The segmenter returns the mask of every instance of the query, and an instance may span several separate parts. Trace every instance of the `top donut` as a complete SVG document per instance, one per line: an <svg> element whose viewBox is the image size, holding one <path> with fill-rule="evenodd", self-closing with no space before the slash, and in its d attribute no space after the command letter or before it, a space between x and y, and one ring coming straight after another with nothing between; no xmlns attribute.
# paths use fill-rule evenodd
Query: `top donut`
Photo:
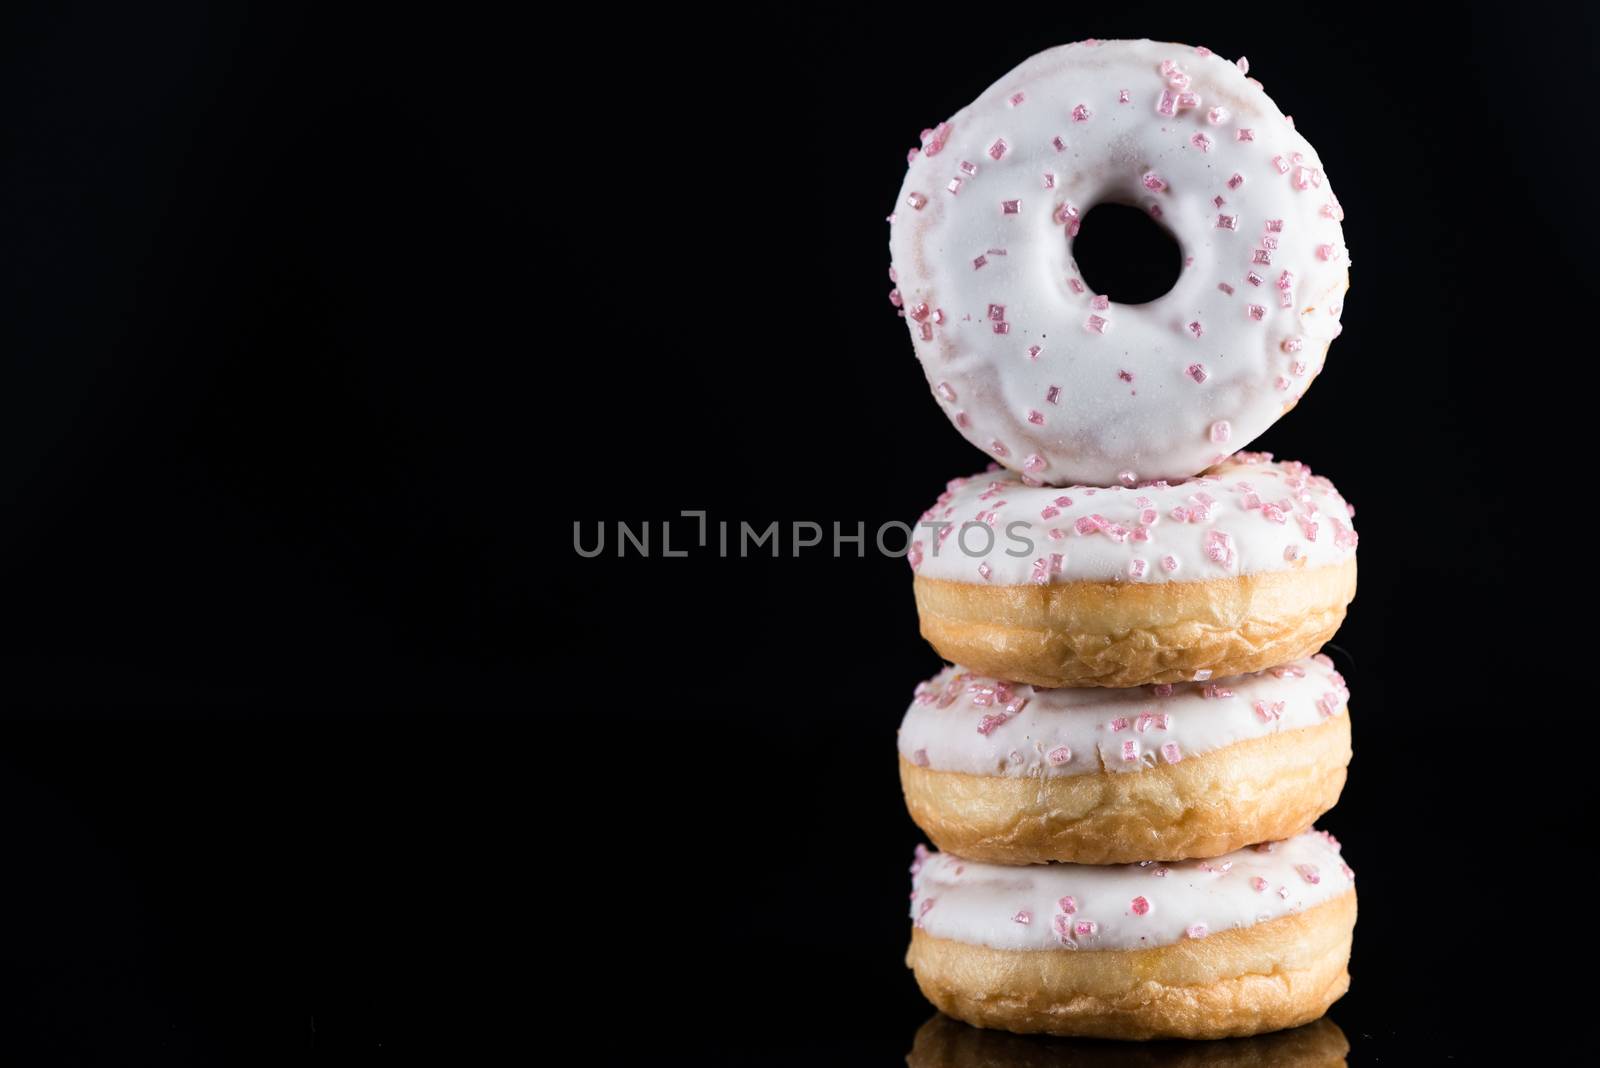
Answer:
<svg viewBox="0 0 1600 1068"><path fill-rule="evenodd" d="M1248 444L1295 404L1319 371L1338 324L1348 273L1339 206L1316 151L1245 70L1205 49L1144 41L1077 42L1040 53L1021 64L948 121L922 133L890 222L895 293L931 388L959 431L998 462L1043 485L1109 485L1191 477ZM1183 268L1174 289L1151 303L1121 306L1090 290L1073 262L1073 240L1088 209L1107 202L1140 206L1171 231L1181 249Z"/></svg>

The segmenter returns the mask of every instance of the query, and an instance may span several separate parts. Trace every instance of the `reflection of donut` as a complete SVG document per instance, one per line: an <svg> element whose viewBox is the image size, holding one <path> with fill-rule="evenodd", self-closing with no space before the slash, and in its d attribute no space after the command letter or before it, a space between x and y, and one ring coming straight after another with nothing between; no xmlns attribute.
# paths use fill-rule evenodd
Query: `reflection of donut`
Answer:
<svg viewBox="0 0 1600 1068"><path fill-rule="evenodd" d="M1296 1028L1260 1036L1204 1042L1174 1042L1126 1043L1020 1035L972 1027L937 1013L918 1030L907 1062L908 1068L1145 1068L1334 1068L1345 1065L1350 1046L1341 1029L1327 1018Z"/></svg>
<svg viewBox="0 0 1600 1068"><path fill-rule="evenodd" d="M1273 462L1268 454L1242 453L1196 479L1131 487L1032 488L1001 472L954 480L918 523L909 553L923 635L944 658L983 674L1045 686L1128 686L1249 673L1310 655L1335 632L1355 591L1357 535L1350 525L1352 510L1330 483L1299 463Z"/></svg>
<svg viewBox="0 0 1600 1068"><path fill-rule="evenodd" d="M1003 868L921 850L914 866L911 906L914 928L907 959L925 996L943 1012L974 1025L1023 1032L1111 1038L1211 1038L1249 1035L1303 1024L1319 1016L1348 988L1347 964L1356 912L1354 879L1330 835L1309 832L1284 841L1240 850L1211 860L1107 866L1069 864Z"/></svg>
<svg viewBox="0 0 1600 1068"><path fill-rule="evenodd" d="M896 292L912 333L914 348L943 409L970 442L1012 469L1054 485L1189 477L1255 438L1293 405L1321 368L1349 280L1338 206L1314 149L1240 67L1202 50L1140 40L1056 47L1028 59L946 123L924 133L922 148L914 151L890 230ZM1185 267L1173 291L1147 305L1115 305L1088 290L1072 256L1079 218L1102 201L1141 205L1172 231L1182 251Z"/></svg>
<svg viewBox="0 0 1600 1068"><path fill-rule="evenodd" d="M919 687L899 731L900 772L909 812L940 849L974 860L1005 865L1062 861L1095 864L1215 856L1257 842L1295 836L1336 803L1351 753L1346 687L1328 659L1320 655L1249 676L1130 689L1043 689L1010 684L949 668Z"/></svg>

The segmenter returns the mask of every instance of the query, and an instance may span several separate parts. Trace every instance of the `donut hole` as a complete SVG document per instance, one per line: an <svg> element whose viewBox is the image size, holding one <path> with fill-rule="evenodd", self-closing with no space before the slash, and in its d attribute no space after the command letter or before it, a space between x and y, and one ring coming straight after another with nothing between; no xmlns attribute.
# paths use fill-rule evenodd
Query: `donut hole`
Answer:
<svg viewBox="0 0 1600 1068"><path fill-rule="evenodd" d="M1175 236L1141 208L1115 203L1102 203L1090 209L1082 218L1077 236L1072 239L1071 250L1083 282L1095 293L1123 305L1145 304L1158 299L1174 289L1182 269L1182 251Z"/></svg>

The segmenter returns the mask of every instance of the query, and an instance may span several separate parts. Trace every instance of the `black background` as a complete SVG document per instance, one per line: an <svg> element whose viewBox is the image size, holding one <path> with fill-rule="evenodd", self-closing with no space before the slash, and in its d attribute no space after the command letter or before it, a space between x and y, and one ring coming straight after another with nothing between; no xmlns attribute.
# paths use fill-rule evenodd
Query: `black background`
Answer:
<svg viewBox="0 0 1600 1068"><path fill-rule="evenodd" d="M601 1060L899 1063L928 1010L904 968L906 864L917 835L899 800L892 739L912 686L939 666L918 635L905 562L878 557L660 558L660 522L690 541L689 508L735 524L906 522L982 458L943 421L889 303L885 223L915 137L1038 48L1083 37L1160 36L1242 55L1328 163L1354 262L1343 335L1309 398L1257 444L1328 474L1359 508L1362 589L1332 652L1352 683L1356 755L1342 804L1325 819L1362 879L1352 992L1332 1010L1361 1063L1463 1059L1509 1009L1461 1020L1488 982L1521 986L1513 871L1477 856L1524 824L1499 754L1512 695L1476 656L1529 618L1514 589L1561 563L1518 536L1532 516L1510 494L1539 464L1549 398L1591 353L1563 336L1588 287L1574 187L1562 153L1595 56L1592 24L1550 24L1558 52L1470 12L1414 30L1303 13L1034 19L990 11L969 29L917 11L833 20L803 12L702 26L689 19L554 28L389 9L364 19L265 5L118 13L54 7L0 24L0 323L0 676L8 1008L17 1040L99 1063L207 1061L220 1051L397 1050L581 1037ZM652 524L655 556L578 558L573 522Z"/></svg>

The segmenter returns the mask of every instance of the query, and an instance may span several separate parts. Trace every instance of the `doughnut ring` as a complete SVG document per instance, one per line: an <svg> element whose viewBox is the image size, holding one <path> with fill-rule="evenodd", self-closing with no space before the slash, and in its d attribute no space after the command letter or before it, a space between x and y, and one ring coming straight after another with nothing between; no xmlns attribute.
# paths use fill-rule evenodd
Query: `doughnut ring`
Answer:
<svg viewBox="0 0 1600 1068"><path fill-rule="evenodd" d="M1294 405L1323 366L1328 345L1337 334L1348 274L1340 208L1315 150L1244 69L1203 49L1141 40L1062 45L1029 58L947 122L923 132L891 219L892 301L900 305L930 387L959 432L1002 465L1048 485L1111 484L1189 477L1249 443ZM1184 264L1174 290L1148 304L1114 304L1089 289L1072 256L1081 218L1103 201L1140 206L1173 233Z"/></svg>
<svg viewBox="0 0 1600 1068"><path fill-rule="evenodd" d="M1310 832L1208 860L1111 866L1065 865L1002 868L920 849L913 867L912 939L906 960L924 994L941 1012L974 1025L1018 1032L1126 1039L1235 1037L1298 1026L1321 1016L1348 988L1348 961L1356 911L1354 878L1331 835Z"/></svg>
<svg viewBox="0 0 1600 1068"><path fill-rule="evenodd" d="M1339 1027L1326 1017L1298 1028L1258 1036L1202 1042L1144 1043L1108 1043L1014 1035L1007 1032L975 1028L937 1013L917 1031L907 1061L908 1068L1059 1068L1069 1064L1077 1068L1343 1068L1351 1046Z"/></svg>
<svg viewBox="0 0 1600 1068"><path fill-rule="evenodd" d="M1339 800L1351 754L1347 687L1329 659L1321 655L1250 675L1208 683L1179 683L1129 689L1037 689L976 676L952 666L919 687L899 729L899 768L910 816L940 849L979 862L1017 865L1061 861L1083 864L1123 864L1150 857L1177 859L1218 856L1257 842L1288 838L1304 830Z"/></svg>
<svg viewBox="0 0 1600 1068"><path fill-rule="evenodd" d="M1046 687L1122 687L1246 674L1309 656L1334 634L1355 591L1357 534L1349 523L1354 512L1329 481L1296 462L1274 462L1268 454L1240 453L1200 477L1176 483L1058 489L1025 485L1017 476L998 471L953 481L917 524L908 550L922 634L943 658L983 675Z"/></svg>

